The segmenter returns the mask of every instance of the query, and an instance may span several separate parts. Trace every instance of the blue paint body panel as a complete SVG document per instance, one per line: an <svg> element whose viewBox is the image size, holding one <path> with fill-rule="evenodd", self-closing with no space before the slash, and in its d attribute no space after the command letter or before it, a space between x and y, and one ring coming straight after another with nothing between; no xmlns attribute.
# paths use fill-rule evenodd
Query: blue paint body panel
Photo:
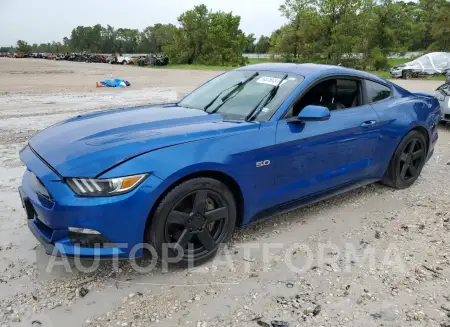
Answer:
<svg viewBox="0 0 450 327"><path fill-rule="evenodd" d="M370 74L340 67L308 64L263 64L238 68L244 70L285 72L302 75L306 78L286 99L269 120L263 122L227 121L218 113L212 114L171 104L144 106L102 111L72 118L50 127L33 137L20 155L27 168L22 180L21 193L24 202L30 203L34 210L30 227L35 235L39 233L41 241L54 245L60 252L70 255L79 254L89 256L94 254L93 249L75 247L68 238L68 226L97 230L115 244L127 243L127 246L117 246L116 251L120 256L128 256L133 246L142 242L147 220L152 209L167 189L187 176L200 173L218 172L234 180L239 187L243 202L239 224L245 226L278 207L315 196L320 197L350 185L361 185L381 179L399 142L412 128L423 128L428 134L430 156L437 139L437 123L439 119L439 103L433 97L409 92L391 83ZM283 116L293 102L318 80L333 76L348 76L383 84L391 88L392 96L382 101L349 109L332 111L329 120L290 124ZM122 195L107 197L83 197L76 195L63 180L68 177L110 178L146 173L150 176L133 191ZM51 195L50 199L43 196L33 187L31 173L36 176ZM97 250L96 254L110 256L114 250L107 248ZM258 161L270 161L270 164L257 168ZM140 256L143 251L138 251L132 255Z"/></svg>

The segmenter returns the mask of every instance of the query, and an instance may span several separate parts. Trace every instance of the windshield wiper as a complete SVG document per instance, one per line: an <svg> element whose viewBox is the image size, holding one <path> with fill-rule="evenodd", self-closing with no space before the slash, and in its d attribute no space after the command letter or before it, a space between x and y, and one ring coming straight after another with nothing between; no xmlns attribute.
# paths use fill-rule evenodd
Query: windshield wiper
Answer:
<svg viewBox="0 0 450 327"><path fill-rule="evenodd" d="M247 115L245 120L248 121L254 116L256 117L262 109L263 108L274 98L284 80L286 80L288 76L288 74L286 74L279 82L278 84L271 89L267 95L262 98L260 102L253 108L251 112ZM257 109L260 108L259 110Z"/></svg>
<svg viewBox="0 0 450 327"><path fill-rule="evenodd" d="M230 89L233 89L220 99L223 101L218 107L214 109L211 113L215 113L230 97L233 93L241 89L249 82L259 75L259 73L257 72L243 81L231 86L220 92L217 96L213 98L211 102L207 104L204 108L204 111L207 111L224 92Z"/></svg>

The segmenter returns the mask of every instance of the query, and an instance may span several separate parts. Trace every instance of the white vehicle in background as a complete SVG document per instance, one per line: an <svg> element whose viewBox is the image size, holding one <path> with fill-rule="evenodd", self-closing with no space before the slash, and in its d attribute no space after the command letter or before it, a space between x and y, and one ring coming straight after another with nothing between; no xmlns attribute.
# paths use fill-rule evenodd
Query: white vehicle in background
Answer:
<svg viewBox="0 0 450 327"><path fill-rule="evenodd" d="M441 114L441 121L445 123L450 123L450 70L446 71L449 75L447 75L447 82L442 85L435 91L434 95L438 100L440 104Z"/></svg>
<svg viewBox="0 0 450 327"><path fill-rule="evenodd" d="M127 56L123 56L122 54L113 54L109 59L108 57L108 62L111 64L120 64L124 65L129 63L132 58Z"/></svg>
<svg viewBox="0 0 450 327"><path fill-rule="evenodd" d="M425 76L440 75L445 74L445 71L450 68L450 53L444 52L433 52L422 56L410 62L400 65L395 66L391 68L390 73L393 78L400 78L407 79L416 77Z"/></svg>
<svg viewBox="0 0 450 327"><path fill-rule="evenodd" d="M117 57L117 63L120 64L128 64L132 58L130 57L120 55L118 56Z"/></svg>

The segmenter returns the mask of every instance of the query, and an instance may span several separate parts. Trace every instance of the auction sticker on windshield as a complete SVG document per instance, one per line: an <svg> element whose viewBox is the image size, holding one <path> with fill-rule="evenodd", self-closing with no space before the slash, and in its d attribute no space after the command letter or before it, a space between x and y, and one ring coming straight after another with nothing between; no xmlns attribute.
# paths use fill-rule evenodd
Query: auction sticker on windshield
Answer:
<svg viewBox="0 0 450 327"><path fill-rule="evenodd" d="M281 78L271 77L267 76L263 76L256 81L258 83L271 85L276 86L281 80ZM297 79L293 77L290 77L282 82L280 85L282 85L288 81L294 81Z"/></svg>
<svg viewBox="0 0 450 327"><path fill-rule="evenodd" d="M263 84L267 84L275 86L281 81L281 78L278 78L265 76L260 78L255 82ZM283 81L282 83L283 85L285 81Z"/></svg>

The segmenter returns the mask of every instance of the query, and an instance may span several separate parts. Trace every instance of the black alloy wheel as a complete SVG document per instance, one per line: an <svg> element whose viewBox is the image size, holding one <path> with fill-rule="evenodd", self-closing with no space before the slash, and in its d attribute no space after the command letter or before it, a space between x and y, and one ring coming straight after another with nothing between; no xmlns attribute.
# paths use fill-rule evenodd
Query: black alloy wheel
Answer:
<svg viewBox="0 0 450 327"><path fill-rule="evenodd" d="M423 133L416 130L412 130L404 137L398 146L390 162L382 182L384 184L394 188L401 189L411 186L418 178L426 162L428 151L426 139Z"/></svg>
<svg viewBox="0 0 450 327"><path fill-rule="evenodd" d="M398 164L397 171L400 177L403 181L407 181L411 179L416 179L420 172L421 167L425 161L426 153L425 144L418 138L412 138L408 143L404 149L400 157Z"/></svg>
<svg viewBox="0 0 450 327"><path fill-rule="evenodd" d="M169 249L168 255L172 258L176 257L181 258L178 264L183 265L190 263L196 265L208 260L214 256L222 243L226 242L231 235L236 224L236 206L234 197L230 190L220 181L210 178L194 178L179 185L169 192L159 204L153 216L152 221L146 232L146 239L155 249L161 260L165 260L164 256L163 246L167 245Z"/></svg>
<svg viewBox="0 0 450 327"><path fill-rule="evenodd" d="M165 239L170 243L175 244L175 248L179 247L184 250L186 258L193 259L194 257L203 255L210 251L214 250L220 243L226 231L225 227L229 218L229 208L222 196L210 190L204 189L200 189L184 196L175 204L166 220ZM190 242L190 249L188 246Z"/></svg>

